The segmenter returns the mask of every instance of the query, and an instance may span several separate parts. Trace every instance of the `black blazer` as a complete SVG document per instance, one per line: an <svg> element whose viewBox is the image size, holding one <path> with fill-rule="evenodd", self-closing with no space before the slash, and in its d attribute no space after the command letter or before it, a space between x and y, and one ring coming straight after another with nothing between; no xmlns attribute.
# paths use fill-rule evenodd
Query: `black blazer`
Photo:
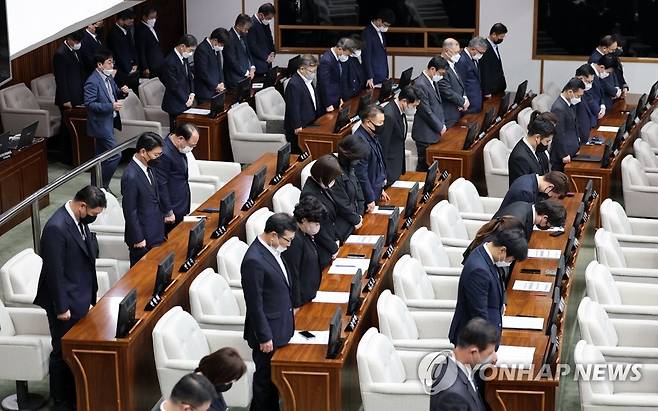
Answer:
<svg viewBox="0 0 658 411"><path fill-rule="evenodd" d="M267 62L267 57L273 52L275 52L274 42L270 26L262 23L254 16L252 16L252 25L246 38L246 40L251 58L252 63L256 68L256 74L266 74L272 64Z"/></svg>
<svg viewBox="0 0 658 411"><path fill-rule="evenodd" d="M165 91L161 106L164 111L173 115L177 115L188 109L186 103L189 97L190 93L194 92L192 68L184 58L182 63L175 50L166 57L164 65L161 68L161 72L160 79L165 87Z"/></svg>
<svg viewBox="0 0 658 411"><path fill-rule="evenodd" d="M355 96L365 89L365 82L366 82L364 69L361 63L357 57L350 57L347 62L343 66L343 75L341 79L341 84L342 90L341 95L343 100L346 101Z"/></svg>
<svg viewBox="0 0 658 411"><path fill-rule="evenodd" d="M84 242L76 224L63 205L53 214L44 227L40 242L43 262L34 303L50 313L56 315L64 313L70 309L72 319L80 319L88 312L90 304L95 305L98 286L96 274L95 261L98 255L98 246L95 235L90 232L88 226L84 225L86 238Z"/></svg>
<svg viewBox="0 0 658 411"><path fill-rule="evenodd" d="M362 124L354 134L358 136L369 148L370 153L367 158L356 163L354 167L355 173L360 183L364 196L364 200L366 204L373 201L378 202L380 199L380 195L385 183L387 172L381 145L379 141L379 135L371 136L366 130Z"/></svg>
<svg viewBox="0 0 658 411"><path fill-rule="evenodd" d="M543 175L549 171L548 162L548 157L546 156L546 152L540 153L536 156L530 148L523 140L519 140L513 149L508 160L509 183L510 187L514 181L521 176L528 174L536 174Z"/></svg>
<svg viewBox="0 0 658 411"><path fill-rule="evenodd" d="M539 199L539 191L537 178L537 174L527 174L516 179L510 186L501 204L500 209L502 209L514 202L520 201L528 203L536 203Z"/></svg>
<svg viewBox="0 0 658 411"><path fill-rule="evenodd" d="M245 37L240 38L234 28L229 29L229 40L223 50L224 65L223 68L226 87L230 89L235 89L240 81L246 78L246 72L248 72L253 63Z"/></svg>
<svg viewBox="0 0 658 411"><path fill-rule="evenodd" d="M294 281L288 269L288 282L277 261L271 253L257 238L252 243L246 252L241 265L241 282L247 309L245 318L244 337L250 347L255 350L259 349L259 344L272 340L274 347L276 348L286 345L294 333L294 319L291 295L291 287L289 281Z"/></svg>
<svg viewBox="0 0 658 411"><path fill-rule="evenodd" d="M128 164L121 179L122 207L125 221L125 242L130 248L135 244L145 240L148 248L156 246L165 241L164 230L164 214L161 206L157 186L157 174L154 170L151 174L156 180L151 184L141 168L131 159Z"/></svg>
<svg viewBox="0 0 658 411"><path fill-rule="evenodd" d="M324 110L331 105L337 110L340 104L342 75L347 66L335 58L331 49L324 52L320 58L317 74L317 87L319 91L321 103L321 109Z"/></svg>
<svg viewBox="0 0 658 411"><path fill-rule="evenodd" d="M523 225L525 230L526 240L529 241L533 231L534 223L534 218L533 205L534 204L522 201L517 201L505 206L506 207L501 206L499 210L495 213L494 218L509 215L517 218Z"/></svg>
<svg viewBox="0 0 658 411"><path fill-rule="evenodd" d="M202 100L209 100L212 96L216 94L216 89L217 85L224 82L224 79L220 52L215 52L207 39L204 39L197 47L194 53L194 88L197 99Z"/></svg>
<svg viewBox="0 0 658 411"><path fill-rule="evenodd" d="M488 47L486 51L483 55L478 64L480 72L480 78L482 91L483 95L496 94L504 92L507 87L502 65L502 61L498 57L491 43L488 43Z"/></svg>
<svg viewBox="0 0 658 411"><path fill-rule="evenodd" d="M556 115L558 122L556 126L556 132L552 141L550 155L551 159L552 169L561 171L565 168L562 159L569 154L572 158L577 153L580 147L580 135L578 129L576 112L574 107L567 104L563 98L559 96L551 107L551 112Z"/></svg>
<svg viewBox="0 0 658 411"><path fill-rule="evenodd" d="M125 35L121 28L114 24L110 30L107 41L109 49L112 51L116 69L124 75L129 75L132 69L133 65L137 65L137 55L134 40L130 31L128 30Z"/></svg>
<svg viewBox="0 0 658 411"><path fill-rule="evenodd" d="M314 107L312 98L306 85L300 74L296 72L290 79L285 90L284 97L286 104L285 110L284 125L286 134L290 135L294 134L294 130L300 127L305 127L314 122L317 117L321 112L321 104L317 90L314 87L316 105L317 103L317 108Z"/></svg>
<svg viewBox="0 0 658 411"><path fill-rule="evenodd" d="M451 363L442 367L440 372L435 381L440 380L449 372L451 376L456 372L457 377L451 386L432 395L430 399L430 411L485 411L486 409L482 399L478 393L473 387L464 373L454 361L452 358L446 358Z"/></svg>
<svg viewBox="0 0 658 411"><path fill-rule="evenodd" d="M159 76L161 66L164 64L164 54L159 43L159 39L155 37L148 26L142 21L136 23L134 29L135 43L137 54L138 67L140 72L148 68L151 73L151 77L155 77Z"/></svg>
<svg viewBox="0 0 658 411"><path fill-rule="evenodd" d="M342 170L342 175L338 176L333 187L330 190L336 205L336 216L335 225L338 238L343 243L353 231L355 225L359 223L364 212L365 204L362 190L353 168L348 162L338 159Z"/></svg>
<svg viewBox="0 0 658 411"><path fill-rule="evenodd" d="M289 275L293 276L292 285L292 299L293 307L298 308L314 299L319 288L322 277L322 272L323 268L320 264L318 248L313 237L306 234L299 227L291 244L281 255L286 264Z"/></svg>
<svg viewBox="0 0 658 411"><path fill-rule="evenodd" d="M156 176L160 201L162 210L166 213L172 210L176 218L176 222L182 221L183 217L190 212L191 196L188 181L188 165L186 155L179 152L168 136L164 138L163 153L159 158L154 168L156 172Z"/></svg>
<svg viewBox="0 0 658 411"><path fill-rule="evenodd" d="M314 237L318 250L319 258L321 267L327 266L331 261L333 256L338 250L338 246L335 241L339 239L336 230L335 222L337 213L336 210L337 205L331 194L330 190L323 189L319 185L311 176L306 181L301 193L301 198L308 196L313 196L321 202L326 210L326 214L320 223L321 227L319 232Z"/></svg>
<svg viewBox="0 0 658 411"><path fill-rule="evenodd" d="M379 140L382 150L386 166L387 184L391 184L398 180L400 176L406 172L405 153L405 143L408 126L405 113L401 113L395 101L390 101L383 110L385 115L385 119L382 132L379 136Z"/></svg>
<svg viewBox="0 0 658 411"><path fill-rule="evenodd" d="M97 51L102 46L100 38L96 35L96 39L87 31L85 30L81 43L81 47L79 51L83 61L87 74L91 73L96 68L96 64L94 60L94 56Z"/></svg>
<svg viewBox="0 0 658 411"><path fill-rule="evenodd" d="M53 64L56 87L55 103L60 106L67 102L71 102L73 106L84 104L84 92L83 87L86 79L84 67L80 56L77 52L72 50L66 44L61 44L57 49L53 57Z"/></svg>

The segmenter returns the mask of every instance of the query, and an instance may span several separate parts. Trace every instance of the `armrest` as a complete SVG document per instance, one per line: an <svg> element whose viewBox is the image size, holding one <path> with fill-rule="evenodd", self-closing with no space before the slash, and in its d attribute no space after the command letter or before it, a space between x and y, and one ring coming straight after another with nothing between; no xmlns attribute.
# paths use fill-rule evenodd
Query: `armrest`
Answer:
<svg viewBox="0 0 658 411"><path fill-rule="evenodd" d="M608 362L627 362L656 363L658 360L658 348L648 347L627 346L622 347L604 346L596 346L604 356Z"/></svg>
<svg viewBox="0 0 658 411"><path fill-rule="evenodd" d="M616 285L623 304L633 304L639 306L658 306L658 285L654 284L645 284L624 282L618 281Z"/></svg>
<svg viewBox="0 0 658 411"><path fill-rule="evenodd" d="M425 391L422 384L420 382L414 381L417 383L371 383L369 386L369 390L370 392L388 395L428 395ZM414 372L417 374L417 370Z"/></svg>
<svg viewBox="0 0 658 411"><path fill-rule="evenodd" d="M652 173L646 173L646 174L651 185L655 187L656 186L658 186L658 174Z"/></svg>
<svg viewBox="0 0 658 411"><path fill-rule="evenodd" d="M243 358L251 358L251 351L243 337L243 332L239 331L209 330L202 330L206 337L211 351L212 352L224 347L232 347L236 349Z"/></svg>
<svg viewBox="0 0 658 411"><path fill-rule="evenodd" d="M645 306L641 305L621 305L601 304L604 309L612 319L617 318L623 318L627 319L631 316L636 319L645 319L658 318L658 306L653 306L649 305Z"/></svg>
<svg viewBox="0 0 658 411"><path fill-rule="evenodd" d="M167 368L192 372L196 369L199 363L199 360L175 359L170 359L165 362L164 366Z"/></svg>
<svg viewBox="0 0 658 411"><path fill-rule="evenodd" d="M198 321L201 323L211 324L218 325L244 325L245 321L245 316L237 316L221 315L223 316L215 315L208 315L204 314L199 316Z"/></svg>
<svg viewBox="0 0 658 411"><path fill-rule="evenodd" d="M210 175L219 177L225 182L227 182L234 177L240 174L242 170L239 163L229 162L214 161L200 160L195 160L202 175Z"/></svg>
<svg viewBox="0 0 658 411"><path fill-rule="evenodd" d="M480 199L484 207L486 213L494 213L499 209L503 199L502 198L488 197L480 197Z"/></svg>
<svg viewBox="0 0 658 411"><path fill-rule="evenodd" d="M654 393L658 384L658 364L636 364L638 374L641 374L641 378L633 378L634 376L632 371L628 380L620 380L614 382L614 392L619 393ZM652 403L653 406L658 406L658 397L655 402ZM644 403L643 405L647 406L648 404Z"/></svg>
<svg viewBox="0 0 658 411"><path fill-rule="evenodd" d="M13 323L17 335L36 335L49 336L50 332L48 324L46 312L42 308L20 307L5 307Z"/></svg>
<svg viewBox="0 0 658 411"><path fill-rule="evenodd" d="M434 294L438 299L447 300L457 300L459 277L457 276L433 276L435 275L429 277L429 279L432 284Z"/></svg>
<svg viewBox="0 0 658 411"><path fill-rule="evenodd" d="M621 396L613 394L592 394L591 401L592 405L603 406L602 410L608 407L617 407L621 409L624 407L646 407L647 410L652 409L648 407L658 407L658 398L647 398L644 396L639 397L627 396Z"/></svg>
<svg viewBox="0 0 658 411"><path fill-rule="evenodd" d="M631 247L621 247L623 253L626 260L631 263L633 268L643 268L652 269L658 267L658 249L645 248Z"/></svg>
<svg viewBox="0 0 658 411"><path fill-rule="evenodd" d="M232 290L233 294L235 297L241 314L244 315L246 314L246 304L243 291L241 289L239 290Z"/></svg>
<svg viewBox="0 0 658 411"><path fill-rule="evenodd" d="M473 240L467 240L456 238L445 237L441 237L441 240L443 244L448 246L455 247L464 248L464 249L469 246L472 241Z"/></svg>
<svg viewBox="0 0 658 411"><path fill-rule="evenodd" d="M264 134L266 131L266 126L267 122L265 121L259 120L259 124Z"/></svg>
<svg viewBox="0 0 658 411"><path fill-rule="evenodd" d="M460 277L462 269L460 268L447 267L429 266L424 266L426 273L431 275L450 276L455 276Z"/></svg>
<svg viewBox="0 0 658 411"><path fill-rule="evenodd" d="M260 118L265 121L275 121L279 120L282 121L284 120L284 116L282 115L270 114L264 113L260 113Z"/></svg>
<svg viewBox="0 0 658 411"><path fill-rule="evenodd" d="M456 300L439 300L417 299L406 300L406 304L410 309L433 310L454 311L456 304Z"/></svg>
<svg viewBox="0 0 658 411"><path fill-rule="evenodd" d="M418 380L418 367L423 359L428 355L427 353L412 351L398 351L397 353L404 367L405 373L408 377L413 379Z"/></svg>
<svg viewBox="0 0 658 411"><path fill-rule="evenodd" d="M2 347L4 357L11 358L23 358L27 353L21 349L23 348L29 348L30 350L42 348L42 344L38 337L7 336L0 336L0 347Z"/></svg>
<svg viewBox="0 0 658 411"><path fill-rule="evenodd" d="M488 171L490 171L490 174L506 176L509 176L509 172L508 169L498 168L492 168Z"/></svg>
<svg viewBox="0 0 658 411"><path fill-rule="evenodd" d="M110 287L114 285L122 276L119 270L118 265L116 259L98 258L95 262L96 269L104 271L108 274L109 282Z"/></svg>
<svg viewBox="0 0 658 411"><path fill-rule="evenodd" d="M45 109L37 109L17 108L7 108L3 110L2 114L8 114L29 115L49 115L49 111Z"/></svg>
<svg viewBox="0 0 658 411"><path fill-rule="evenodd" d="M414 320L419 334L419 339L438 338L447 338L453 316L453 312L410 312L411 316Z"/></svg>
<svg viewBox="0 0 658 411"><path fill-rule="evenodd" d="M647 193L658 193L658 186L649 186L631 185L631 190L633 191ZM650 175L652 174L648 174L646 175Z"/></svg>
<svg viewBox="0 0 658 411"><path fill-rule="evenodd" d="M658 283L658 269L629 268L615 267L608 267L614 279L618 281L645 282Z"/></svg>
<svg viewBox="0 0 658 411"><path fill-rule="evenodd" d="M610 319L611 322L615 329L618 336L618 345L621 347L625 346L642 347L647 347L647 344L655 350L658 355L658 346L656 346L656 341L658 341L658 323L655 319L649 320L638 320L616 319Z"/></svg>
<svg viewBox="0 0 658 411"><path fill-rule="evenodd" d="M263 142L278 142L285 143L285 134L252 133L245 133L239 132L233 134L233 139L238 140L246 141Z"/></svg>
<svg viewBox="0 0 658 411"><path fill-rule="evenodd" d="M421 351L425 353L450 349L454 347L447 338L429 338L425 339L393 339L392 341L396 349L400 350Z"/></svg>
<svg viewBox="0 0 658 411"><path fill-rule="evenodd" d="M618 241L623 242L634 243L645 244L649 245L654 244L658 245L658 236L639 235L619 234L614 234Z"/></svg>
<svg viewBox="0 0 658 411"><path fill-rule="evenodd" d="M475 238L476 234L480 228L484 225L486 221L481 221L481 219L464 219L463 222L466 228L469 238Z"/></svg>
<svg viewBox="0 0 658 411"><path fill-rule="evenodd" d="M652 173L658 173L658 168L652 167L644 167L644 170L648 175ZM651 182L651 177L650 180Z"/></svg>
<svg viewBox="0 0 658 411"><path fill-rule="evenodd" d="M216 190L219 189L222 184L219 177L211 175L188 175L188 182L193 182L212 185Z"/></svg>
<svg viewBox="0 0 658 411"><path fill-rule="evenodd" d="M90 231L91 231L99 235L116 235L123 236L125 231L125 227L121 225L107 225L97 224L95 225L89 225Z"/></svg>
<svg viewBox="0 0 658 411"><path fill-rule="evenodd" d="M489 222L495 213L495 209L493 212L487 213L460 212L460 216L465 220L480 220L484 223L485 222Z"/></svg>
<svg viewBox="0 0 658 411"><path fill-rule="evenodd" d="M448 255L450 261L451 267L460 269L464 266L462 264L463 258L463 254L466 248L464 247L451 247L447 246L449 247L444 247L444 250Z"/></svg>
<svg viewBox="0 0 658 411"><path fill-rule="evenodd" d="M658 236L658 220L649 219L641 218L628 218L631 225L632 231L634 235L654 236Z"/></svg>
<svg viewBox="0 0 658 411"><path fill-rule="evenodd" d="M39 129L37 132L39 136L42 130L47 130L50 125L50 114L47 110L35 109L5 109L1 114L4 131L19 132L28 124L35 121L39 121Z"/></svg>

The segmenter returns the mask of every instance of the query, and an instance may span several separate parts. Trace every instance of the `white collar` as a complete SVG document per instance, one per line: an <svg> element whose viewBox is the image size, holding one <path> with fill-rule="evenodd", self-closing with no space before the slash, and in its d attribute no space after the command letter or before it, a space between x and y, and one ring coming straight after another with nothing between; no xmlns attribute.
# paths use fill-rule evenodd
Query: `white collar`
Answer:
<svg viewBox="0 0 658 411"><path fill-rule="evenodd" d="M237 32L237 30L235 30L235 27L230 28L235 32L239 40L240 38L241 40L241 36L240 33Z"/></svg>
<svg viewBox="0 0 658 411"><path fill-rule="evenodd" d="M122 27L117 23L115 23L118 28L120 28L120 29L123 33L125 35L127 34L127 30Z"/></svg>
<svg viewBox="0 0 658 411"><path fill-rule="evenodd" d="M599 72L597 68L598 65L594 63L591 63L590 66L594 69L595 73L595 80L598 76L599 78Z"/></svg>
<svg viewBox="0 0 658 411"><path fill-rule="evenodd" d="M599 54L603 55L602 56L606 54L602 52L601 52L598 47L595 49Z"/></svg>
<svg viewBox="0 0 658 411"><path fill-rule="evenodd" d="M371 21L371 24L375 29L378 33L380 33L379 28L375 25L373 21Z"/></svg>
<svg viewBox="0 0 658 411"><path fill-rule="evenodd" d="M305 83L307 85L312 84L312 78L311 80L307 79L304 75L303 76L299 70L297 72Z"/></svg>
<svg viewBox="0 0 658 411"><path fill-rule="evenodd" d="M448 354L449 358L457 364L458 368L462 370L468 378L469 382L472 381L472 371L470 367L462 363L458 360L456 358L453 351L451 349Z"/></svg>
<svg viewBox="0 0 658 411"><path fill-rule="evenodd" d="M394 100L401 114L404 114L403 110L401 109L399 100L397 98Z"/></svg>
<svg viewBox="0 0 658 411"><path fill-rule="evenodd" d="M71 51L76 51L74 50L73 49L73 48L69 46L66 42L67 41L64 41L64 45Z"/></svg>
<svg viewBox="0 0 658 411"><path fill-rule="evenodd" d="M566 102L568 106L571 106L571 103L562 95L564 94L560 94L560 97Z"/></svg>
<svg viewBox="0 0 658 411"><path fill-rule="evenodd" d="M146 175L148 175L147 168L147 166L145 165L138 159L136 153L133 157L133 160L140 168Z"/></svg>
<svg viewBox="0 0 658 411"><path fill-rule="evenodd" d="M491 260L494 264L494 266L496 262L493 257L493 256L490 251L488 247L486 246L491 242L485 242L483 246L484 249L487 254Z"/></svg>
<svg viewBox="0 0 658 411"><path fill-rule="evenodd" d="M337 55L334 50L334 47L331 47L330 50L336 60L339 61L339 59Z"/></svg>
<svg viewBox="0 0 658 411"><path fill-rule="evenodd" d="M280 258L281 253L272 247L264 241L262 239L260 235L257 236L257 237L259 241L269 252L273 254L274 257L279 258Z"/></svg>
<svg viewBox="0 0 658 411"><path fill-rule="evenodd" d="M72 209L71 208L71 200L70 200L65 203L65 208L68 213L73 220L76 225L78 225L80 222L78 218L79 217L76 217Z"/></svg>
<svg viewBox="0 0 658 411"><path fill-rule="evenodd" d="M207 43L212 47L210 48L214 50L214 46L213 45L208 37L206 37L206 38Z"/></svg>
<svg viewBox="0 0 658 411"><path fill-rule="evenodd" d="M523 138L524 143L530 148L531 152L536 155L536 149L528 142L527 137L525 138Z"/></svg>
<svg viewBox="0 0 658 411"><path fill-rule="evenodd" d="M86 32L91 35L94 39L95 41L97 36L95 35L97 34L92 33L87 29L86 28Z"/></svg>
<svg viewBox="0 0 658 411"><path fill-rule="evenodd" d="M182 64L183 60L183 57L179 52L177 48L174 48L174 51L178 57Z"/></svg>
<svg viewBox="0 0 658 411"><path fill-rule="evenodd" d="M497 48L498 45L493 42L488 36L487 38L488 42L493 46L491 47Z"/></svg>
<svg viewBox="0 0 658 411"><path fill-rule="evenodd" d="M535 205L533 204L530 206L532 207L533 217L533 225L535 224L534 222L536 218L537 214L536 212Z"/></svg>
<svg viewBox="0 0 658 411"><path fill-rule="evenodd" d="M427 74L426 70L423 70L422 72L424 75L430 82L432 84L434 83L432 78Z"/></svg>

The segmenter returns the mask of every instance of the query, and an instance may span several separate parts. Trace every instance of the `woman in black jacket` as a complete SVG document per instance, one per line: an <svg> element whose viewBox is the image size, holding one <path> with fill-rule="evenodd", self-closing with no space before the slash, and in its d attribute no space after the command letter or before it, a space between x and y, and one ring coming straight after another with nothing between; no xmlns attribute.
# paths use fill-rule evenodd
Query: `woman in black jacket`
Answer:
<svg viewBox="0 0 658 411"><path fill-rule="evenodd" d="M229 390L234 382L241 378L247 372L247 367L243 360L235 349L230 347L224 347L202 358L195 372L203 374L214 386L217 396L212 402L208 411L226 411L228 408L223 398L223 393Z"/></svg>

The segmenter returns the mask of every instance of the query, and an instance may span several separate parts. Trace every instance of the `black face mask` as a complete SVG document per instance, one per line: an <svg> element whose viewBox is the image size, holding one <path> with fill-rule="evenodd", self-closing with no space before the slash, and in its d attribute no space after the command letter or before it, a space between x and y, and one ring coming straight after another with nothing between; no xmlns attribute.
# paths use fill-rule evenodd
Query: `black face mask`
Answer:
<svg viewBox="0 0 658 411"><path fill-rule="evenodd" d="M225 392L227 391L232 387L232 383L228 383L230 384L223 384L215 385L215 390L218 392Z"/></svg>
<svg viewBox="0 0 658 411"><path fill-rule="evenodd" d="M98 37L102 37L103 33L104 33L104 29L101 27L97 27L95 31L95 35Z"/></svg>
<svg viewBox="0 0 658 411"><path fill-rule="evenodd" d="M539 201L544 200L545 200L549 199L549 195L547 193L541 192L542 193L538 193L538 197Z"/></svg>
<svg viewBox="0 0 658 411"><path fill-rule="evenodd" d="M540 142L539 144L538 142L536 149L535 148L536 153L541 153L545 152L548 148L548 146Z"/></svg>
<svg viewBox="0 0 658 411"><path fill-rule="evenodd" d="M153 167L157 166L159 162L159 158L155 158L157 159L149 159L147 162L147 166L149 167Z"/></svg>
<svg viewBox="0 0 658 411"><path fill-rule="evenodd" d="M91 224L97 219L97 216L92 216L88 214L87 216L80 218L80 222L86 225Z"/></svg>
<svg viewBox="0 0 658 411"><path fill-rule="evenodd" d="M621 48L617 48L612 54L618 57L622 55L623 53L623 49Z"/></svg>
<svg viewBox="0 0 658 411"><path fill-rule="evenodd" d="M492 42L497 45L498 45L502 43L503 41L503 39L498 39Z"/></svg>
<svg viewBox="0 0 658 411"><path fill-rule="evenodd" d="M381 133L383 129L384 125L375 125L371 123L372 127L372 129L371 129L374 134L376 134L376 135Z"/></svg>

